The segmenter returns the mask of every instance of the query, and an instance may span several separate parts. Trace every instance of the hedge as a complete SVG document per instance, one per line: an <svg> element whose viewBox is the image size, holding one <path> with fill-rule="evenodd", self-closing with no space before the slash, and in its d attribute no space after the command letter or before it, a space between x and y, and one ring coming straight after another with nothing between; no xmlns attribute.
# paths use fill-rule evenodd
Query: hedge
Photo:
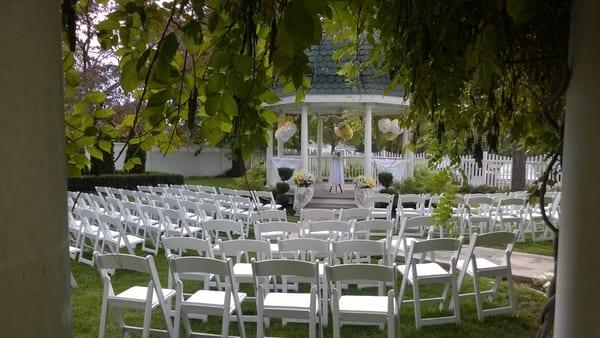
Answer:
<svg viewBox="0 0 600 338"><path fill-rule="evenodd" d="M116 174L112 175L86 176L68 178L68 191L95 192L95 186L102 186L125 189L132 190L137 190L137 185L156 186L159 184L184 184L184 179L182 175L163 173L144 173L140 174Z"/></svg>

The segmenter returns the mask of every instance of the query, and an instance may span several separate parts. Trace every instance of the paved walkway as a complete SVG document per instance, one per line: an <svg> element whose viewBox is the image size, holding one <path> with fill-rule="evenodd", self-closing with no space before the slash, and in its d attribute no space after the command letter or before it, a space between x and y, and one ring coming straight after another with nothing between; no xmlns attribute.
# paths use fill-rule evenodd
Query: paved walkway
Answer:
<svg viewBox="0 0 600 338"><path fill-rule="evenodd" d="M546 256L519 252L513 251L511 258L512 272L515 279L528 282L547 272L553 272L554 268L553 258L550 256ZM499 263L504 255L504 250L501 250L489 248L478 248L477 251L479 257L486 258L494 262ZM440 253L436 255L436 259L443 261L450 261L451 254ZM461 259L464 258L467 248L466 244L461 251Z"/></svg>

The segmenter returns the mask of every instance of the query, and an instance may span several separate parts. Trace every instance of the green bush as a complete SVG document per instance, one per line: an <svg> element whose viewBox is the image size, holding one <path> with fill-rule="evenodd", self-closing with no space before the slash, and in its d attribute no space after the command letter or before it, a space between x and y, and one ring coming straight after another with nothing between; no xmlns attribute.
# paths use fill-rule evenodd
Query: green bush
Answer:
<svg viewBox="0 0 600 338"><path fill-rule="evenodd" d="M276 191L278 195L282 195L286 193L290 190L290 187L288 183L284 182L280 182L276 183Z"/></svg>
<svg viewBox="0 0 600 338"><path fill-rule="evenodd" d="M391 173L387 172L382 172L378 174L379 183L385 188L388 189L391 185L393 182L393 176Z"/></svg>
<svg viewBox="0 0 600 338"><path fill-rule="evenodd" d="M463 185L459 188L459 193L465 194L480 193L493 193L502 192L501 190L496 187L485 185L478 186L474 186L467 184Z"/></svg>
<svg viewBox="0 0 600 338"><path fill-rule="evenodd" d="M292 176L294 172L294 170L293 168L281 167L283 168L278 168L278 174L281 180L284 181L288 181Z"/></svg>
<svg viewBox="0 0 600 338"><path fill-rule="evenodd" d="M68 191L95 192L95 186L102 186L132 190L137 190L138 185L156 186L159 184L184 184L184 179L182 175L163 173L126 174L122 173L118 174L108 175L88 176L74 177L68 178Z"/></svg>
<svg viewBox="0 0 600 338"><path fill-rule="evenodd" d="M233 179L234 183L233 184L234 188L246 190L260 190L264 188L266 184L266 171L265 167L262 163L261 165L257 165L247 170L244 176L235 178Z"/></svg>

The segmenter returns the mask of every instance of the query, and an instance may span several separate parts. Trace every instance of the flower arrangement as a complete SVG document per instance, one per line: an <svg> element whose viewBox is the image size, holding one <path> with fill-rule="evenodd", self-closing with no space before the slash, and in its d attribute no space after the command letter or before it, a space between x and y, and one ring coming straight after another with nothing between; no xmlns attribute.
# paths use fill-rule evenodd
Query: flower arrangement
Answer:
<svg viewBox="0 0 600 338"><path fill-rule="evenodd" d="M314 175L310 172L306 170L302 169L296 171L293 175L291 179L297 186L302 187L308 187L312 185L315 181Z"/></svg>
<svg viewBox="0 0 600 338"><path fill-rule="evenodd" d="M374 188L376 184L375 180L371 177L363 175L361 175L354 180L355 187L358 188Z"/></svg>
<svg viewBox="0 0 600 338"><path fill-rule="evenodd" d="M278 120L278 128L275 132L275 138L279 141L286 142L296 133L297 129L296 125L293 121L293 117L289 116L281 116Z"/></svg>
<svg viewBox="0 0 600 338"><path fill-rule="evenodd" d="M353 131L349 123L345 122L341 122L336 126L334 128L334 134L338 137L345 141L346 141L350 140L353 136Z"/></svg>
<svg viewBox="0 0 600 338"><path fill-rule="evenodd" d="M396 139L400 135L401 131L398 120L397 119L391 120L387 118L378 120L378 128L383 134L384 139L388 141L392 141Z"/></svg>

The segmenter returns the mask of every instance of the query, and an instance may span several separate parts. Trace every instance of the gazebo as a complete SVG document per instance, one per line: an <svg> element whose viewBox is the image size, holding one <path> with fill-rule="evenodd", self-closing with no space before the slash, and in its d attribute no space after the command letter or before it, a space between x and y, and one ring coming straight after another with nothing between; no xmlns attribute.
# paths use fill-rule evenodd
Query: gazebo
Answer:
<svg viewBox="0 0 600 338"><path fill-rule="evenodd" d="M283 93L279 91L281 101L270 106L281 115L288 114L301 114L300 133L300 158L284 156L284 142L277 142L276 153L274 158L272 134L266 152L267 174L268 185L272 185L277 179L277 168L281 166L290 166L296 169L301 168L310 170L308 149L309 141L308 134L309 114L316 115L318 119L317 130L317 152L316 156L317 172L321 172L322 165L323 129L323 120L326 115L335 115L342 111L358 113L362 115L364 123L364 152L363 157L364 175L373 176L372 132L373 116L398 115L406 110L409 103L404 99L402 90L396 89L384 94L390 82L389 76L377 74L375 70L368 68L362 71L356 82L351 84L342 76L338 74L339 68L331 56L337 47L329 40L325 40L320 44L311 48L309 52L309 61L313 72L311 80L311 87L308 91L302 103L295 103L295 93ZM364 61L370 52L370 46L363 45L360 49L358 57ZM408 131L402 131L403 145L408 143Z"/></svg>

